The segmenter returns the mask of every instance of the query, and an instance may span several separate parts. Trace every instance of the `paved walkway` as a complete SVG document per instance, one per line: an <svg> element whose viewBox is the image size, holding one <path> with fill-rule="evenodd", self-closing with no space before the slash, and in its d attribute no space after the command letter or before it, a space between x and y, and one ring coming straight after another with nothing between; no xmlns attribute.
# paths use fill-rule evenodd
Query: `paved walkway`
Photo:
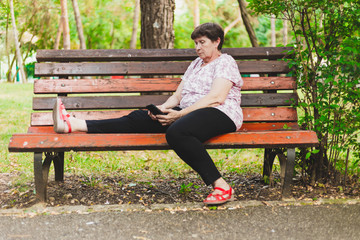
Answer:
<svg viewBox="0 0 360 240"><path fill-rule="evenodd" d="M210 210L199 204L165 205L154 205L149 209L140 205L122 206L98 206L88 207L82 206L45 208L40 205L24 210L0 210L0 239L135 239L221 239L340 239L360 239L360 200L352 200L334 204L327 202L260 202L256 201L244 202L235 202L227 204L223 209Z"/></svg>

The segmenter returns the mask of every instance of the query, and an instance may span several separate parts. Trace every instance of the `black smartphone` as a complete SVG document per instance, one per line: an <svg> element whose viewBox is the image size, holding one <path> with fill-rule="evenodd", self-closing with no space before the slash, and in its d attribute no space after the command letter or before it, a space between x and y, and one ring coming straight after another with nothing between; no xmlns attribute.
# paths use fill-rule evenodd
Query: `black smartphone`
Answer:
<svg viewBox="0 0 360 240"><path fill-rule="evenodd" d="M163 112L157 107L153 104L149 104L151 105L147 105L146 108L154 115L165 115L167 114Z"/></svg>

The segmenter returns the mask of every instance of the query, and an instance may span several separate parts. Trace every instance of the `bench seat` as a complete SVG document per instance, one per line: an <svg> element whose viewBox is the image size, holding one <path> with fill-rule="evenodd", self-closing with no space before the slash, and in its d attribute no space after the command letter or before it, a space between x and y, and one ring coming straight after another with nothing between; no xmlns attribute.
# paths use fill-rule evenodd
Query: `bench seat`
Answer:
<svg viewBox="0 0 360 240"><path fill-rule="evenodd" d="M164 150L169 148L165 138L165 134L91 134L77 133L67 134L45 133L32 133L30 134L15 134L11 140L9 146L10 151L17 152L48 152L87 151L105 151L128 150L141 150L145 149L152 150ZM221 135L213 138L205 143L206 148L210 149L241 148L269 148L275 145L282 148L295 147L310 147L317 144L315 133L310 131L288 131L275 131L270 133L267 131L249 131L251 132L242 131Z"/></svg>

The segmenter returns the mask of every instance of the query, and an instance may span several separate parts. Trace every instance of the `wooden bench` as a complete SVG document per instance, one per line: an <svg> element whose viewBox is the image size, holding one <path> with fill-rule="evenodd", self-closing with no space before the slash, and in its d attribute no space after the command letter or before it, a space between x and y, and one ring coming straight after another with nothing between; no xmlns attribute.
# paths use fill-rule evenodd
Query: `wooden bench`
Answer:
<svg viewBox="0 0 360 240"><path fill-rule="evenodd" d="M172 93L176 88L189 63L197 57L194 49L165 49L159 50L151 49L133 50L38 50L35 68L35 75L42 78L34 82L34 94L56 94L61 97L66 108L78 118L89 119L115 118L129 113L132 109L143 108L149 103L162 104L169 95L150 94L156 92ZM208 149L243 148L265 148L264 161L264 176L270 176L274 158L278 155L280 159L283 196L287 197L291 195L290 185L292 181L295 159L295 147L311 147L319 144L315 132L300 130L297 121L297 111L293 106L297 104L296 78L284 76L290 71L287 62L278 60L285 57L290 48L278 47L274 48L235 48L223 49L223 52L232 55L237 61L241 73L246 75L242 91L242 104L244 115L244 123L240 131L215 137L206 143ZM53 131L52 110L56 97L53 95L49 97L37 96L33 98L33 112L31 116L31 125L26 133L13 135L9 144L9 152L34 152L34 168L36 195L42 201L46 201L46 190L50 164L54 162L55 180L62 181L64 174L64 152L73 151L155 150L169 149L164 134L87 134L83 133L57 134ZM110 76L124 76L117 79ZM249 77L251 73L259 76ZM283 154L287 148L287 157Z"/></svg>

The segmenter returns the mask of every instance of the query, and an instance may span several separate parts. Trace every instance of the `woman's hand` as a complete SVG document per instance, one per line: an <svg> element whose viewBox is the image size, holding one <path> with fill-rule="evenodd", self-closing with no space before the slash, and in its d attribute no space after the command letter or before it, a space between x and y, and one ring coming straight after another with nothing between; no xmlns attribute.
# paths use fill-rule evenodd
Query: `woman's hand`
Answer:
<svg viewBox="0 0 360 240"><path fill-rule="evenodd" d="M152 120L156 120L155 121L159 119L156 117L160 115L156 115L152 114L149 110L148 113L148 114ZM166 112L166 108L162 105L155 106L158 108L163 112L165 113Z"/></svg>
<svg viewBox="0 0 360 240"><path fill-rule="evenodd" d="M164 126L170 125L177 120L183 116L181 112L182 111L178 111L171 109L163 109L159 108L165 113L168 113L165 115L156 115L156 119Z"/></svg>

